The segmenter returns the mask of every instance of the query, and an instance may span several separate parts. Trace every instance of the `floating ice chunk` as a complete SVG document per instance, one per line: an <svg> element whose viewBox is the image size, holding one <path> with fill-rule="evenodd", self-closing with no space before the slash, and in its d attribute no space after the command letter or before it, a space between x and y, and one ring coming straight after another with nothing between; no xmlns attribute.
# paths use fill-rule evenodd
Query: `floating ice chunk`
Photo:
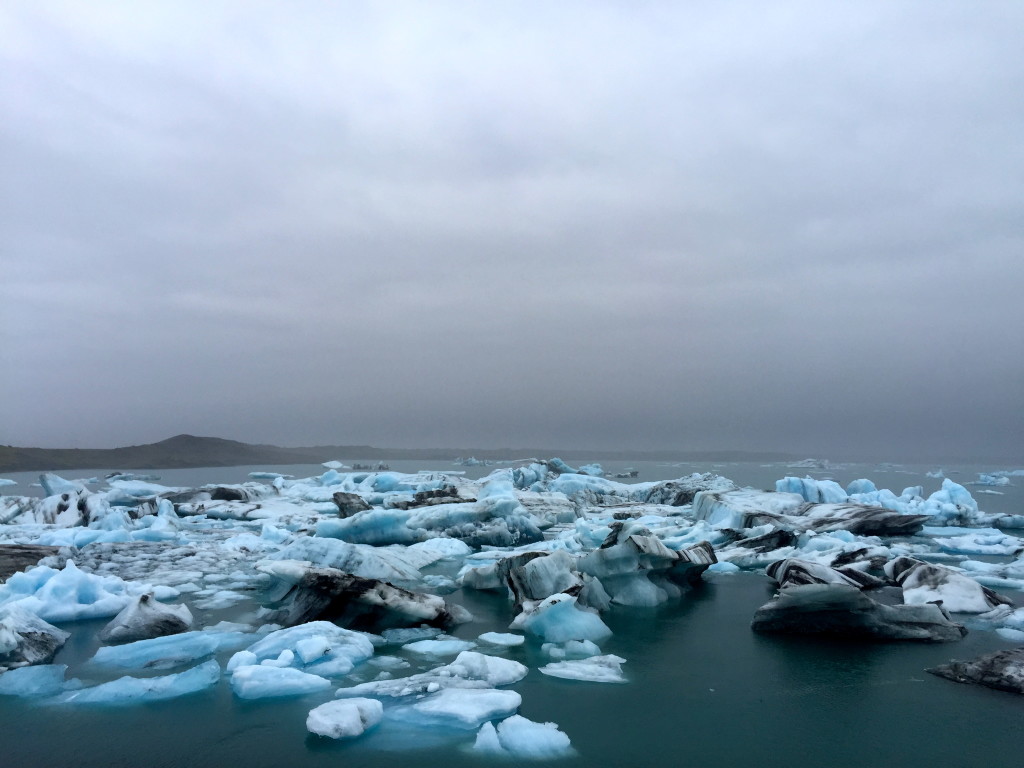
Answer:
<svg viewBox="0 0 1024 768"><path fill-rule="evenodd" d="M516 617L511 628L524 630L539 637L546 642L562 643L571 640L590 640L596 643L601 642L611 636L612 632L595 612L578 607L575 597L561 593L547 598L531 609L527 609Z"/></svg>
<svg viewBox="0 0 1024 768"><path fill-rule="evenodd" d="M829 480L818 480L808 477L802 479L794 477L786 477L776 482L776 492L796 493L803 497L806 501L814 503L845 503L848 499L848 493L836 482Z"/></svg>
<svg viewBox="0 0 1024 768"><path fill-rule="evenodd" d="M342 462L335 460L324 462L320 465L327 469L332 470L339 470L346 467Z"/></svg>
<svg viewBox="0 0 1024 768"><path fill-rule="evenodd" d="M516 661L488 655L473 651L462 651L457 658L443 669L447 675L482 681L492 686L508 685L517 682L525 677L529 669L524 665Z"/></svg>
<svg viewBox="0 0 1024 768"><path fill-rule="evenodd" d="M760 607L754 615L751 627L754 631L772 633L821 634L872 640L916 640L930 642L947 642L961 640L967 629L951 620L948 613L936 604L890 606L874 601L854 586L842 584L805 584L781 589L775 599Z"/></svg>
<svg viewBox="0 0 1024 768"><path fill-rule="evenodd" d="M945 552L964 554L991 555L1013 555L1024 552L1024 540L1004 533L1000 531L991 531L987 530L974 532L959 536L954 536L949 538L935 537L935 543Z"/></svg>
<svg viewBox="0 0 1024 768"><path fill-rule="evenodd" d="M384 580L393 582L416 581L420 576L419 570L406 559L401 551L379 548L362 544L355 544L331 538L301 537L284 547L270 558L271 561L293 560L310 562L315 565L334 568L362 578Z"/></svg>
<svg viewBox="0 0 1024 768"><path fill-rule="evenodd" d="M478 639L483 642L492 645L506 647L513 647L522 645L525 641L525 637L521 635L510 633L487 632L480 635Z"/></svg>
<svg viewBox="0 0 1024 768"><path fill-rule="evenodd" d="M85 485L80 482L70 481L52 473L44 473L39 476L40 484L47 497L65 494L74 495L85 489Z"/></svg>
<svg viewBox="0 0 1024 768"><path fill-rule="evenodd" d="M1024 694L1024 648L1003 649L994 653L987 654L968 662L952 661L948 664L925 670L928 672L961 683L972 683L1019 694Z"/></svg>
<svg viewBox="0 0 1024 768"><path fill-rule="evenodd" d="M274 698L298 696L328 689L333 684L325 678L290 667L277 667L261 664L236 667L231 676L231 686L236 695L245 699Z"/></svg>
<svg viewBox="0 0 1024 768"><path fill-rule="evenodd" d="M978 479L970 484L984 486L1007 486L1011 484L1008 476L1001 474L978 473Z"/></svg>
<svg viewBox="0 0 1024 768"><path fill-rule="evenodd" d="M518 759L534 759L539 760L552 759L573 754L569 737L559 729L555 723L538 723L518 715L514 715L498 723L497 728L490 722L484 724L478 733L474 747L475 751Z"/></svg>
<svg viewBox="0 0 1024 768"><path fill-rule="evenodd" d="M244 666L256 665L260 664L259 658L253 653L247 650L242 650L235 653L229 660L226 666L226 670L229 674L239 667Z"/></svg>
<svg viewBox="0 0 1024 768"><path fill-rule="evenodd" d="M578 641L573 640L559 644L551 643L543 643L542 652L550 658L555 660L576 659L583 659L595 656L600 656L602 652L599 646L590 641Z"/></svg>
<svg viewBox="0 0 1024 768"><path fill-rule="evenodd" d="M23 667L10 670L0 675L0 695L6 695L30 698L55 696L64 691L81 687L81 681L74 679L65 682L66 665L52 665L49 664Z"/></svg>
<svg viewBox="0 0 1024 768"><path fill-rule="evenodd" d="M407 546L405 555L418 568L423 568L441 560L455 560L460 559L472 553L472 548L467 544L459 539L440 536Z"/></svg>
<svg viewBox="0 0 1024 768"><path fill-rule="evenodd" d="M0 607L0 671L26 665L49 664L71 634L51 625L33 613L17 605Z"/></svg>
<svg viewBox="0 0 1024 768"><path fill-rule="evenodd" d="M443 689L412 705L410 709L420 719L428 723L466 729L476 729L484 722L498 718L508 717L516 712L522 701L520 694L510 690L486 689L471 689L450 687Z"/></svg>
<svg viewBox="0 0 1024 768"><path fill-rule="evenodd" d="M269 659L278 659L283 651L293 652L294 663L302 665L309 671L325 676L339 676L347 674L358 664L371 657L374 651L372 642L363 634L342 628L328 622L319 621L304 624L272 632L249 647L247 653L259 663ZM317 656L316 651L323 649L322 655Z"/></svg>
<svg viewBox="0 0 1024 768"><path fill-rule="evenodd" d="M115 705L133 705L138 703L170 699L198 692L215 686L221 678L221 669L216 661L210 660L191 669L175 674L160 677L138 678L128 676L92 687L64 694L55 701L64 703Z"/></svg>
<svg viewBox="0 0 1024 768"><path fill-rule="evenodd" d="M484 754L509 756L498 738L496 729L493 723L489 722L485 722L481 727L477 734L473 749Z"/></svg>
<svg viewBox="0 0 1024 768"><path fill-rule="evenodd" d="M412 515L411 511L400 509L374 509L360 512L341 519L328 519L320 521L315 528L317 537L343 540L347 542L373 546L382 546L392 544L411 544L423 541L427 535L424 531L410 527L409 520Z"/></svg>
<svg viewBox="0 0 1024 768"><path fill-rule="evenodd" d="M576 571L576 564L574 558L563 550L550 553L532 551L520 553L503 559L497 563L496 572L499 582L507 584L511 590L515 604L520 605L527 600L541 600L554 594L580 588L582 584L581 576Z"/></svg>
<svg viewBox="0 0 1024 768"><path fill-rule="evenodd" d="M424 655L437 656L453 655L474 648L476 644L471 641L462 640L455 638L420 640L404 645L404 649L413 653Z"/></svg>
<svg viewBox="0 0 1024 768"><path fill-rule="evenodd" d="M140 480L125 480L112 480L109 484L111 488L136 499L149 499L162 494L177 492L183 490L181 489L162 485Z"/></svg>
<svg viewBox="0 0 1024 768"><path fill-rule="evenodd" d="M846 491L849 496L856 494L874 493L878 490L874 483L867 479L862 478L853 481L848 485Z"/></svg>
<svg viewBox="0 0 1024 768"><path fill-rule="evenodd" d="M431 627L416 627L414 628L404 628L386 629L381 633L384 640L387 644L393 644L404 645L415 641L435 638L442 633L439 628Z"/></svg>
<svg viewBox="0 0 1024 768"><path fill-rule="evenodd" d="M218 652L236 649L251 641L252 636L247 633L232 631L193 631L166 636L141 640L117 646L99 647L91 661L100 665L127 668L167 668L191 662Z"/></svg>
<svg viewBox="0 0 1024 768"><path fill-rule="evenodd" d="M243 553L257 553L276 548L276 542L249 532L244 532L223 541L220 545L223 549L231 550Z"/></svg>
<svg viewBox="0 0 1024 768"><path fill-rule="evenodd" d="M499 591L504 591L505 586L499 579L497 573L497 562L480 565L473 561L464 565L457 577L457 581L463 586L478 590Z"/></svg>
<svg viewBox="0 0 1024 768"><path fill-rule="evenodd" d="M539 671L546 675L556 677L590 682L619 683L626 682L621 670L621 666L626 660L613 654L612 655L594 656L585 659L554 662L541 667Z"/></svg>
<svg viewBox="0 0 1024 768"><path fill-rule="evenodd" d="M306 723L309 732L322 736L334 739L359 737L367 730L377 725L383 719L383 705L378 700L362 698L347 699L330 701L315 708L309 712Z"/></svg>
<svg viewBox="0 0 1024 768"><path fill-rule="evenodd" d="M698 520L704 520L717 528L728 528L741 529L750 528L776 516L794 514L806 503L802 496L792 493L776 493L747 490L721 492L701 491L696 494L693 501L693 515Z"/></svg>
<svg viewBox="0 0 1024 768"><path fill-rule="evenodd" d="M0 478L0 487L8 486L17 485L17 481L10 479L4 478Z"/></svg>
<svg viewBox="0 0 1024 768"><path fill-rule="evenodd" d="M173 606L161 604L155 600L151 592L141 595L131 602L100 632L99 639L106 643L122 643L185 632L191 625L194 618L186 605Z"/></svg>
<svg viewBox="0 0 1024 768"><path fill-rule="evenodd" d="M19 605L47 621L69 621L82 619L111 617L121 612L134 595L152 590L158 598L177 596L177 591L169 588L155 588L145 584L129 583L115 576L102 576L86 573L78 569L72 560L68 560L61 571L42 565L25 572L14 573L0 588L0 605Z"/></svg>
<svg viewBox="0 0 1024 768"><path fill-rule="evenodd" d="M924 562L910 557L900 557L885 564L884 569L887 576L902 586L904 603L908 605L923 605L940 600L946 611L969 613L985 613L1001 604L1012 605L1012 601L980 584L970 577L942 566Z"/></svg>
<svg viewBox="0 0 1024 768"><path fill-rule="evenodd" d="M720 561L709 566L708 571L716 573L734 573L741 570L739 566L731 562Z"/></svg>
<svg viewBox="0 0 1024 768"><path fill-rule="evenodd" d="M393 656L383 655L385 656L375 656L368 660L368 664L386 670L405 669L411 667L410 663L404 659Z"/></svg>
<svg viewBox="0 0 1024 768"><path fill-rule="evenodd" d="M292 651L286 649L281 652L277 658L271 659L265 659L259 663L264 666L283 668L292 666L297 655Z"/></svg>
<svg viewBox="0 0 1024 768"><path fill-rule="evenodd" d="M403 697L418 696L451 687L482 689L512 684L527 676L528 670L524 665L512 660L495 657L473 651L464 651L451 663L426 672L399 679L379 680L337 690L336 696L343 697L367 695L376 696Z"/></svg>
<svg viewBox="0 0 1024 768"><path fill-rule="evenodd" d="M318 568L285 564L287 571L281 571L281 564L260 567L278 578L290 587L287 592L278 595L278 599L290 597L284 612L284 623L291 625L316 620L331 620L351 628L378 631L386 628L405 627L426 624L444 627L467 620L462 611L457 611L437 595L414 592L381 580L362 578L331 568Z"/></svg>
<svg viewBox="0 0 1024 768"><path fill-rule="evenodd" d="M209 594L204 595L202 591L196 595L197 599L194 602L195 607L206 611L221 610L236 605L249 599L247 595L234 590L217 590Z"/></svg>
<svg viewBox="0 0 1024 768"><path fill-rule="evenodd" d="M771 563L766 569L766 574L782 587L814 583L823 584L846 584L860 588L884 586L885 582L862 571L850 568L835 569L812 561L794 558L788 558Z"/></svg>
<svg viewBox="0 0 1024 768"><path fill-rule="evenodd" d="M312 663L324 657L331 649L331 643L330 639L322 635L315 635L295 642L295 654L304 665Z"/></svg>

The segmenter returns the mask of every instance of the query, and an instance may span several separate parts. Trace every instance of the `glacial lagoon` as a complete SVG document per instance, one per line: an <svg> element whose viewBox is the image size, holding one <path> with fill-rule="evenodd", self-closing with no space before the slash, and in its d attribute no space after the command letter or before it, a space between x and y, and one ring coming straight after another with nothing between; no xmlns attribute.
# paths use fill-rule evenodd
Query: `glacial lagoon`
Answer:
<svg viewBox="0 0 1024 768"><path fill-rule="evenodd" d="M449 635L478 643L474 650L522 662L530 671L510 688L522 696L519 714L536 722L554 722L571 741L572 753L556 760L566 766L763 765L850 765L1008 766L1020 764L1019 729L1024 712L1024 697L940 679L923 671L954 658L965 659L1017 644L966 615L953 616L970 628L964 639L951 643L869 643L840 638L758 634L749 629L754 612L778 589L759 566L732 572L705 572L693 589L653 607L614 605L600 614L612 634L600 643L602 653L621 657L625 683L609 684L553 678L537 671L552 661L535 637L517 647L499 648L477 641L484 632L508 633L514 607L506 594L457 586L464 559L439 560L422 570L444 598L467 609L473 620L451 627ZM337 742L308 734L305 723L309 710L333 698L334 689L373 680L382 669L363 662L324 692L297 697L248 701L236 696L227 681L178 699L127 706L91 706L0 696L3 766L219 766L344 765L370 766L502 764L503 759L473 751L477 731L390 718L357 740ZM711 471L746 487L772 489L783 476L833 478L843 487L862 477L898 495L905 487L922 486L924 497L939 489L942 480L925 474L938 468L838 464L826 470L770 465L672 465L641 463L635 484ZM54 660L87 686L126 675L164 675L168 671L100 669L92 662L106 618L57 623L72 634ZM987 515L1024 514L1023 478L1011 477L1008 485L969 485L992 467L944 467L945 475L964 485ZM311 478L324 476L323 466L152 470L161 485L190 489L211 483L251 483L250 472L261 470ZM200 608L201 599L186 590L175 602L192 603L196 629L223 621L255 624L260 595L238 590L246 598ZM964 562L1012 563L1017 555L952 553L933 545L934 536L912 536L895 542L950 566ZM394 677L426 671L452 661L452 657L430 658L390 645L375 652L409 662ZM7 475L18 484L1 489L5 495L43 496L32 473ZM434 467L425 469L466 473L452 476L479 480L500 467ZM3 541L27 541L39 528L0 525ZM259 535L263 521L219 521ZM104 471L61 474L102 480L88 488L102 493ZM392 472L413 473L425 468L415 463L390 462ZM1024 593L1004 585L997 590L1021 606ZM234 651L214 655L223 669ZM190 518L183 516L182 531L189 537ZM255 562L272 551L273 546L249 558ZM626 469L608 464L607 475ZM553 535L573 535L563 525ZM130 573L147 573L140 563ZM235 569L237 550L228 559ZM1006 528L1009 538L1022 531Z"/></svg>

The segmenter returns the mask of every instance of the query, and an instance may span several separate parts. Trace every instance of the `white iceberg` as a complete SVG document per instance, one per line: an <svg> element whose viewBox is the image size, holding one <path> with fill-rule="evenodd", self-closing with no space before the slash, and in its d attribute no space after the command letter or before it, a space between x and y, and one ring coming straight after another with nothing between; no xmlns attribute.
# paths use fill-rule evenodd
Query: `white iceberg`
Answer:
<svg viewBox="0 0 1024 768"><path fill-rule="evenodd" d="M555 723L538 723L518 715L513 715L495 725L489 722L484 724L478 733L474 746L474 750L487 754L519 759L544 760L567 756L574 753L569 737L559 729Z"/></svg>
<svg viewBox="0 0 1024 768"><path fill-rule="evenodd" d="M315 708L309 712L306 722L307 730L312 733L334 739L346 739L358 737L367 730L377 725L383 718L383 705L377 700L362 698L347 699L330 701Z"/></svg>
<svg viewBox="0 0 1024 768"><path fill-rule="evenodd" d="M594 656L584 659L554 662L541 667L539 671L548 676L582 681L608 683L622 683L626 682L620 666L627 660L614 655Z"/></svg>
<svg viewBox="0 0 1024 768"><path fill-rule="evenodd" d="M127 676L95 686L64 694L54 700L62 703L111 705L115 706L134 705L141 703L171 699L205 690L214 686L219 682L221 675L220 667L216 661L211 660L180 673L157 677L139 678Z"/></svg>

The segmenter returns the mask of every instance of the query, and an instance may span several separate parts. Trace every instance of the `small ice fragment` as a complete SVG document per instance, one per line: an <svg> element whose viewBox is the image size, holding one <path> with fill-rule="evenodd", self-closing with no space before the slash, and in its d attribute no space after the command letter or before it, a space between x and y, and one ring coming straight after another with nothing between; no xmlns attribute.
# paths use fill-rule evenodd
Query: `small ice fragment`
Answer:
<svg viewBox="0 0 1024 768"><path fill-rule="evenodd" d="M525 636L509 633L487 632L480 635L478 639L485 643L498 646L509 647L521 646L525 641Z"/></svg>
<svg viewBox="0 0 1024 768"><path fill-rule="evenodd" d="M383 705L378 700L363 698L353 698L330 701L317 707L310 711L306 721L307 729L312 733L333 739L352 738L362 735L365 731L377 725L383 719Z"/></svg>
<svg viewBox="0 0 1024 768"><path fill-rule="evenodd" d="M593 656L587 659L563 661L552 663L540 668L540 672L546 675L561 678L592 682L613 683L622 683L626 681L619 666L627 660L614 655Z"/></svg>

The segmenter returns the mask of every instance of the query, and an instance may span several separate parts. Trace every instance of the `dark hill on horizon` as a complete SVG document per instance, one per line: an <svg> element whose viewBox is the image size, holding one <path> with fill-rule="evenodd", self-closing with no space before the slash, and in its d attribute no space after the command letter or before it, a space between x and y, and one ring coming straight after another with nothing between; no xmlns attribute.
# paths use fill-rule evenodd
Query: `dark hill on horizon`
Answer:
<svg viewBox="0 0 1024 768"><path fill-rule="evenodd" d="M492 460L561 456L599 461L661 460L670 461L698 460L719 462L738 461L790 461L804 457L778 452L715 451L605 451L538 449L452 449L448 448L408 449L377 448L365 445L300 447L292 448L261 444L250 444L228 439L181 434L156 443L107 449L26 448L0 445L0 472L29 471L51 471L79 469L165 469L226 466L314 464L336 459L365 460L392 459L450 460L460 455Z"/></svg>

